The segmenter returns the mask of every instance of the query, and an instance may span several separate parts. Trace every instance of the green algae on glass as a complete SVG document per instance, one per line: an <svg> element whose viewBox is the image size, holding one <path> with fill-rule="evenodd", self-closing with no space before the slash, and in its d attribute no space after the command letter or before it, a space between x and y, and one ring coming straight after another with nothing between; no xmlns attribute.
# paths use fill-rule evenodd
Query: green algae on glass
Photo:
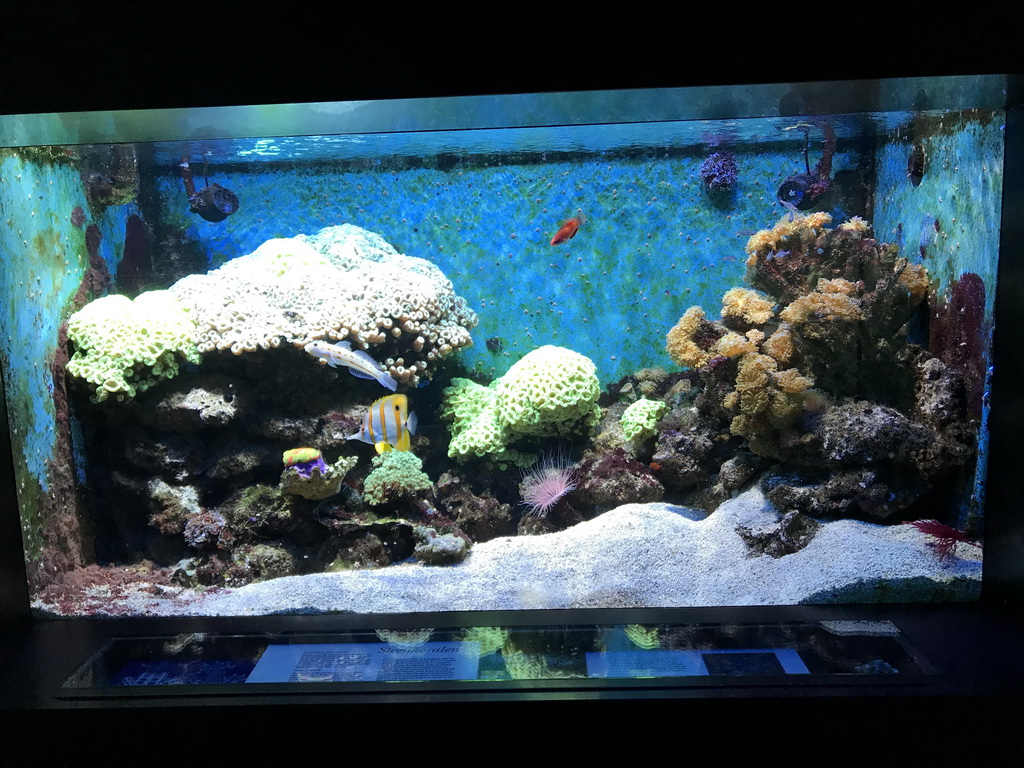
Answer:
<svg viewBox="0 0 1024 768"><path fill-rule="evenodd" d="M0 348L16 451L16 464L24 463L44 493L48 491L47 462L54 452L57 430L52 391L52 367L61 323L77 292L88 261L83 230L71 224L73 208L86 205L78 171L65 162L39 162L13 150L0 150L0 184L10 187L0 194L0 249L6 256L0 260L0 290L4 294Z"/></svg>

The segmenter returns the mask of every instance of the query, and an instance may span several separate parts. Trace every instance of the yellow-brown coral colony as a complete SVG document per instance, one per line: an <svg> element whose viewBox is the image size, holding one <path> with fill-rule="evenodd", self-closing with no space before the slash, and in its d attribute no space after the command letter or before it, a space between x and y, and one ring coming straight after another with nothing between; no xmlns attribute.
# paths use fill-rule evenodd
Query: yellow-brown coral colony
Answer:
<svg viewBox="0 0 1024 768"><path fill-rule="evenodd" d="M795 214L786 214L771 230L761 230L750 237L746 246L746 251L748 255L747 265L752 266L759 256L764 256L773 251L778 250L782 241L795 236L805 239L813 239L825 225L831 221L831 215L824 212L817 212L805 215Z"/></svg>
<svg viewBox="0 0 1024 768"><path fill-rule="evenodd" d="M773 358L780 363L788 363L794 355L793 335L787 323L782 323L768 338L762 346L762 351Z"/></svg>
<svg viewBox="0 0 1024 768"><path fill-rule="evenodd" d="M927 295L929 287L929 279L927 271L923 265L907 263L899 274L899 281L908 291L910 295L909 299L912 306L918 305Z"/></svg>
<svg viewBox="0 0 1024 768"><path fill-rule="evenodd" d="M855 287L851 282L841 279L827 280L821 279L815 291L790 303L780 314L781 319L793 325L798 325L806 322L810 319L831 321L836 320L855 321L864 319L858 300L851 295Z"/></svg>
<svg viewBox="0 0 1024 768"><path fill-rule="evenodd" d="M695 340L698 333L706 325L710 325L705 319L705 313L699 306L689 307L667 336L667 350L670 357L675 363L681 366L691 368L697 368L707 363L712 356L709 350L701 348Z"/></svg>
<svg viewBox="0 0 1024 768"><path fill-rule="evenodd" d="M800 374L798 370L794 368L789 368L772 374L776 385L784 392L788 394L799 394L813 385L813 379Z"/></svg>
<svg viewBox="0 0 1024 768"><path fill-rule="evenodd" d="M771 319L775 303L753 290L736 287L729 290L723 295L722 304L722 318L724 323L733 318L737 318L750 325L763 325Z"/></svg>
<svg viewBox="0 0 1024 768"><path fill-rule="evenodd" d="M715 346L715 351L720 355L727 357L737 357L746 353L756 351L756 346L751 340L746 337L734 332L729 332L719 340Z"/></svg>
<svg viewBox="0 0 1024 768"><path fill-rule="evenodd" d="M927 269L900 258L895 247L880 245L870 238L870 226L856 217L831 230L825 228L831 219L827 213L785 215L772 229L760 231L748 240L748 281L771 294L736 286L723 294L720 324L707 320L701 307L690 307L668 335L669 354L676 363L698 370L721 415L729 419L728 433L745 439L755 453L780 459L785 452L783 437L804 411L828 409L831 398L852 396L860 386L880 391L892 387L887 367L899 365L891 350L899 345L873 343L874 338L892 339L930 290ZM811 389L822 379L823 391ZM782 306L776 313L776 298Z"/></svg>
<svg viewBox="0 0 1024 768"><path fill-rule="evenodd" d="M851 231L861 233L868 233L870 229L870 225L865 220L858 216L854 216L839 225L837 229L844 231Z"/></svg>

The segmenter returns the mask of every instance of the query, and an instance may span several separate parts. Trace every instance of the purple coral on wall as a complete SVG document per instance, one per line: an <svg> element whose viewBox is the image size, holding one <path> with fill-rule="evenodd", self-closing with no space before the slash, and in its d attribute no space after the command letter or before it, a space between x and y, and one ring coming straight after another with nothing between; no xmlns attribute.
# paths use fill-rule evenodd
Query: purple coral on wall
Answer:
<svg viewBox="0 0 1024 768"><path fill-rule="evenodd" d="M725 194L732 190L737 180L738 170L736 162L732 154L726 151L720 151L708 156L702 163L699 170L700 177L705 187L710 194L715 195Z"/></svg>

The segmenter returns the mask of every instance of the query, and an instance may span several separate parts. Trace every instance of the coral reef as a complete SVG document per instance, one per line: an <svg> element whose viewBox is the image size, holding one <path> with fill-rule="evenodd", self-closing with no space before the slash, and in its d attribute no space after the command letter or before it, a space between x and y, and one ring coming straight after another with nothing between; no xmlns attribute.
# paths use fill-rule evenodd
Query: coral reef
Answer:
<svg viewBox="0 0 1024 768"><path fill-rule="evenodd" d="M907 139L902 128L859 149L856 125L844 122L833 197L824 197L832 181L832 136L817 167L791 177L785 216L747 241L747 260L728 249L771 205L794 152L773 139L744 146L742 196L736 160L717 138L697 160L683 145L616 150L594 164L564 152L522 163L518 155L340 156L331 165L239 162L214 168L244 193L238 215L224 226L208 226L184 209L178 174L151 174L136 147L43 149L68 174L43 176L5 165L5 180L26 177L8 223L13 269L12 298L25 302L2 361L15 387L34 376L32 409L12 414L12 435L60 433L68 462L46 440L12 440L21 505L69 509L77 493L80 527L27 511L24 524L32 571L60 574L82 562L147 563L181 585L234 586L272 577L380 567L415 556L423 562L464 556L467 544L517 548L522 562L546 545L512 538L590 523L621 503L668 500L668 523L702 516L674 505L699 505L713 528L729 500L756 483L774 509L770 521L745 513L701 542L705 551L746 540L760 554L791 557L808 548L810 516L888 523L945 513L971 467L987 368L986 285L994 286L995 235L976 231L998 211L998 173L984 174L963 145L927 140L933 168L960 161L957 200L968 198L977 179L995 204L934 203L945 187L923 187L915 200L868 175L887 172L902 183ZM318 364L304 349L344 345L380 362L424 421L412 453L372 459L373 449L350 441L380 386ZM633 510L619 520L571 580L595 587L570 605L640 601L644 577L610 591L602 584L622 530L645 526L652 510ZM882 233L912 231L925 210L921 246L908 253L935 274L876 240L867 221L840 212L871 212ZM684 528L684 536L640 539L634 552L665 559L690 546ZM387 231L395 244L350 224L258 244L281 233L317 231L318 222L355 221ZM153 285L170 288L137 299L86 300L111 290L132 294ZM865 181L857 206L839 186L841 172ZM135 313L123 331L80 321ZM81 305L66 334L48 326L43 308L59 319ZM563 247L536 249L568 215ZM554 468L544 453L568 445L573 463ZM655 341L685 309L659 362ZM403 566L373 583L399 583L409 571L444 571ZM480 349L468 350L478 319L484 313ZM549 565L567 583L564 550ZM811 125L785 119L778 127L807 133ZM928 556L923 537L895 530ZM559 597L509 595L513 605ZM593 218L570 240L585 205ZM948 284L945 295L923 307L931 289ZM842 539L846 520L821 526ZM477 548L462 569L463 574L484 559ZM37 329L45 344L18 346Z"/></svg>
<svg viewBox="0 0 1024 768"><path fill-rule="evenodd" d="M133 300L114 294L89 303L69 319L68 337L76 349L67 373L95 386L95 400L128 399L178 372L177 355L197 364L202 354L224 349L238 355L290 345L300 348L317 340L349 340L360 349L381 347L377 354L393 378L412 387L429 378L439 361L473 342L469 332L478 320L437 267L421 259L401 255L377 235L350 225L326 228L313 237L273 240L211 272L186 276L164 291L150 291Z"/></svg>
<svg viewBox="0 0 1024 768"><path fill-rule="evenodd" d="M708 489L702 502L710 508L751 476L719 482L715 469L724 476L732 438L742 438L755 456L776 462L781 468L765 492L780 509L825 517L854 517L886 522L907 508L952 470L965 466L973 455L976 426L966 413L963 377L912 341L907 325L928 296L927 270L900 257L896 247L876 242L867 223L856 217L830 230L828 213L788 214L770 229L756 233L748 240L747 282L768 296L743 288L730 289L724 297L720 323L708 320L700 307L690 307L667 336L667 350L675 363L696 370L700 386L694 414L676 411L664 418L653 458L667 487L680 488L702 484Z"/></svg>

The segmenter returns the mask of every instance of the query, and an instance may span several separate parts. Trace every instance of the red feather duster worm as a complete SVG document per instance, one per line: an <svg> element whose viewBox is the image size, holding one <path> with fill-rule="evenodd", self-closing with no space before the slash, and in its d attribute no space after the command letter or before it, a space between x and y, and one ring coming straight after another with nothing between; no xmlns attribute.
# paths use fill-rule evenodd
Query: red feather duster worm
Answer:
<svg viewBox="0 0 1024 768"><path fill-rule="evenodd" d="M920 520L909 523L915 528L933 539L929 543L940 559L944 561L953 556L958 542L977 543L962 531L943 524L935 520Z"/></svg>

